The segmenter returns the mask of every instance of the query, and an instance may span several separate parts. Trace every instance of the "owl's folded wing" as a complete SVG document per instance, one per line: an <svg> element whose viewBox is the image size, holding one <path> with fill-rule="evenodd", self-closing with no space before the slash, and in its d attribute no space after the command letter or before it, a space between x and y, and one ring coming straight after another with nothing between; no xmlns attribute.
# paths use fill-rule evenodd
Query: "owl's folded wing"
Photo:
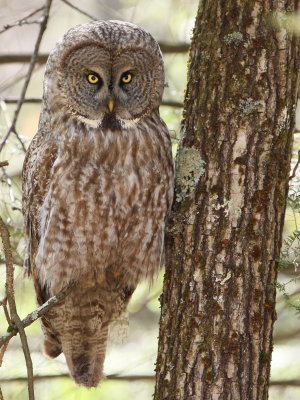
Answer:
<svg viewBox="0 0 300 400"><path fill-rule="evenodd" d="M48 296L40 286L38 276L38 272L35 267L35 259L38 248L40 237L39 231L40 223L40 210L50 186L52 170L52 167L57 156L57 144L54 135L40 130L33 139L28 149L24 163L22 176L23 180L22 184L23 196L22 202L25 227L25 234L27 238L27 258L25 262L25 266L27 274L32 276L36 292L38 303L41 304L46 301Z"/></svg>

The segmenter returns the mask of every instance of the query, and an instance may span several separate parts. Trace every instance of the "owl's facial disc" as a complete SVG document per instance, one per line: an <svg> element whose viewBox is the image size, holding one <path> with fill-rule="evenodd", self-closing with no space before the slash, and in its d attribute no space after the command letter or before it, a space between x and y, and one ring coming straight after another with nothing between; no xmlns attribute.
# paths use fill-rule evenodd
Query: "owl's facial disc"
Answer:
<svg viewBox="0 0 300 400"><path fill-rule="evenodd" d="M68 109L80 120L94 127L115 125L129 126L136 123L158 106L162 92L161 77L157 79L156 75L161 73L158 66L158 60L142 48L130 48L117 52L96 44L89 44L75 49L67 54L62 63L62 75L61 87Z"/></svg>

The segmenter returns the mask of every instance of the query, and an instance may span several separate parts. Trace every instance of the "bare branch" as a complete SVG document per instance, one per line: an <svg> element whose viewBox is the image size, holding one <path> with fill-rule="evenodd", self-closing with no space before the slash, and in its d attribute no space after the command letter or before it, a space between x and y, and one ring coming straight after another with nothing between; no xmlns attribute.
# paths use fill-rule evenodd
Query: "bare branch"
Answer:
<svg viewBox="0 0 300 400"><path fill-rule="evenodd" d="M285 332L282 333L274 334L274 342L276 346L279 343L285 343L290 340L299 338L300 333L300 329L296 329L298 330Z"/></svg>
<svg viewBox="0 0 300 400"><path fill-rule="evenodd" d="M40 98L25 98L23 102L24 103L32 103L37 104L41 103L42 99ZM18 98L16 97L7 97L9 98L4 98L2 99L5 103L10 104L14 104L18 102Z"/></svg>
<svg viewBox="0 0 300 400"><path fill-rule="evenodd" d="M12 24L4 25L2 30L0 30L0 34L10 29L11 28L18 26L21 26L25 24L29 24L40 23L40 21L28 21L28 19L44 9L44 5L43 7L37 9L31 13L24 17Z"/></svg>
<svg viewBox="0 0 300 400"><path fill-rule="evenodd" d="M172 107L177 108L183 108L183 103L179 102L177 102L170 100L164 100L166 101L162 101L161 105L164 106Z"/></svg>
<svg viewBox="0 0 300 400"><path fill-rule="evenodd" d="M7 321L10 327L12 324L12 323L8 310L6 302L7 301L7 297L5 298L5 302L6 303L2 304L5 316Z"/></svg>
<svg viewBox="0 0 300 400"><path fill-rule="evenodd" d="M7 297L6 296L1 300L0 301L0 306L5 306L7 303Z"/></svg>
<svg viewBox="0 0 300 400"><path fill-rule="evenodd" d="M23 267L23 262L21 261L19 261L15 259L14 258L13 263L14 265L18 265L19 267ZM0 258L0 264L5 264L5 260L4 260Z"/></svg>
<svg viewBox="0 0 300 400"><path fill-rule="evenodd" d="M298 158L296 163L293 169L292 175L289 178L289 180L293 180L291 179L295 178L297 170L299 166L300 160L300 150L298 150Z"/></svg>
<svg viewBox="0 0 300 400"><path fill-rule="evenodd" d="M151 381L154 380L154 375L128 375L122 376L115 374L105 376L107 380L129 381L143 381L147 380ZM52 379L69 378L69 374L63 373L63 374L41 375L35 375L34 378L35 381L48 380ZM24 377L17 377L13 378L0 378L0 383L26 382L28 378Z"/></svg>
<svg viewBox="0 0 300 400"><path fill-rule="evenodd" d="M300 380L284 380L282 381L272 381L270 382L270 386L279 386L283 387L288 386L292 386L296 387L300 386Z"/></svg>
<svg viewBox="0 0 300 400"><path fill-rule="evenodd" d="M61 0L62 2L66 4L70 7L74 9L83 15L84 15L91 19L92 20L96 20L99 18L96 18L90 14L79 8L74 5L68 1L66 0Z"/></svg>
<svg viewBox="0 0 300 400"><path fill-rule="evenodd" d="M155 379L154 375L128 375L122 376L114 374L105 376L107 380L130 381L151 381ZM34 381L69 378L69 374L63 373L62 374L42 375L34 375ZM293 386L295 387L300 386L300 380L288 380L286 381L271 381L269 386ZM26 377L16 377L14 378L0 378L0 383L7 383L24 382L28 381ZM104 381L103 383L105 383L105 379ZM1 400L1 396L0 399Z"/></svg>
<svg viewBox="0 0 300 400"><path fill-rule="evenodd" d="M162 42L159 42L160 48L163 54L182 53L186 53L188 50L190 45L187 43L180 43L174 44ZM13 63L26 63L30 62L31 56L30 54L2 54L0 57L0 64ZM43 64L47 61L49 54L39 54L36 58L36 63Z"/></svg>
<svg viewBox="0 0 300 400"><path fill-rule="evenodd" d="M3 362L3 358L9 342L5 343L0 349L0 367L1 367ZM26 379L27 381L27 376Z"/></svg>
<svg viewBox="0 0 300 400"><path fill-rule="evenodd" d="M21 212L22 212L22 209L17 205L17 201L15 197L12 185L12 181L11 179L6 172L5 168L2 168L2 181L6 183L7 187L8 187L10 199L11 205L12 210L17 210Z"/></svg>
<svg viewBox="0 0 300 400"><path fill-rule="evenodd" d="M5 32L9 29L13 27L20 26L28 25L39 24L40 22L39 20L35 20L27 21L28 20L20 21L22 20L18 21L17 22L10 25L5 25L4 28L0 31L0 35L1 34Z"/></svg>
<svg viewBox="0 0 300 400"><path fill-rule="evenodd" d="M183 103L170 100L165 100L164 102L163 100L161 105L166 106L177 108L181 108L183 107ZM24 103L30 103L37 104L41 103L42 99L40 98L25 98L23 102ZM8 104L13 104L18 102L18 98L10 97L6 98L3 98L3 101Z"/></svg>
<svg viewBox="0 0 300 400"><path fill-rule="evenodd" d="M32 55L30 54L1 54L0 57L0 64L15 63L29 63ZM50 54L37 54L35 63L38 64L45 64L49 55Z"/></svg>
<svg viewBox="0 0 300 400"><path fill-rule="evenodd" d="M26 363L28 378L28 388L29 400L34 400L33 368L32 363L31 357L25 332L19 316L17 312L14 294L14 271L13 258L11 249L9 236L9 232L1 217L0 218L0 232L3 245L3 250L5 255L6 265L6 293L9 306L10 313L10 317L14 325L19 331L23 351ZM4 344L4 349L8 345ZM4 353L2 348L2 358Z"/></svg>
<svg viewBox="0 0 300 400"><path fill-rule="evenodd" d="M25 317L21 322L23 329L30 325L39 318L52 308L58 303L66 297L76 285L76 283L72 281L68 286L68 287L64 289L56 295L52 297L46 302ZM0 337L0 346L1 346L8 341L14 336L16 336L19 330L17 326L16 328Z"/></svg>
<svg viewBox="0 0 300 400"><path fill-rule="evenodd" d="M52 0L46 0L43 14L39 32L35 45L35 47L32 55L30 58L30 62L28 70L27 75L24 82L19 100L17 104L12 123L1 144L0 145L0 152L1 152L6 143L6 142L11 134L12 133L16 134L16 123L23 103L28 86L32 75L40 45L44 32L46 28L49 16L49 11L51 6ZM16 135L21 144L25 153L26 149L23 143L20 139L18 135Z"/></svg>
<svg viewBox="0 0 300 400"><path fill-rule="evenodd" d="M0 163L0 167L4 167L9 165L9 162L7 161L3 161L1 162Z"/></svg>
<svg viewBox="0 0 300 400"><path fill-rule="evenodd" d="M187 53L189 50L190 44L186 43L182 43L172 44L163 42L159 42L159 45L162 52L163 53L167 54L172 53Z"/></svg>

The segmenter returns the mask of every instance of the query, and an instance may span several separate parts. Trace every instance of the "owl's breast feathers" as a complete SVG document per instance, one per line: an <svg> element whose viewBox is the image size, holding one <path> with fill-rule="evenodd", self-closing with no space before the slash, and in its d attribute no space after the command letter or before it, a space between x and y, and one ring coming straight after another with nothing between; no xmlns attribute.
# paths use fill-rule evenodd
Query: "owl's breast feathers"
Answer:
<svg viewBox="0 0 300 400"><path fill-rule="evenodd" d="M135 286L142 277L152 276L160 266L163 247L163 238L166 217L172 200L173 186L173 168L168 130L156 114L143 122L139 127L121 131L108 131L91 129L80 123L70 128L70 134L64 132L64 136L39 133L33 141L27 156L24 168L24 210L26 229L29 240L29 270L37 273L41 287L47 287L55 293L74 279L93 283L101 280L107 271L113 271Z"/></svg>

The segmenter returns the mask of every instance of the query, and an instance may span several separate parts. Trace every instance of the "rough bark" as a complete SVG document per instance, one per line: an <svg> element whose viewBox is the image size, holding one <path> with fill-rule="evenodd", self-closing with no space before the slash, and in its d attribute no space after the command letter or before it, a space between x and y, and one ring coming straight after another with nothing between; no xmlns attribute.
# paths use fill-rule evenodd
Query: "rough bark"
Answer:
<svg viewBox="0 0 300 400"><path fill-rule="evenodd" d="M289 176L299 62L299 41L284 29L277 30L272 22L274 13L296 11L299 2L290 0L246 0L204 0L200 2L192 40L183 125L184 136L177 155L175 199L166 240L166 272L161 303L162 307L156 379L155 400L231 400L267 399L272 348L272 330L275 317L275 299L276 261L279 257Z"/></svg>

